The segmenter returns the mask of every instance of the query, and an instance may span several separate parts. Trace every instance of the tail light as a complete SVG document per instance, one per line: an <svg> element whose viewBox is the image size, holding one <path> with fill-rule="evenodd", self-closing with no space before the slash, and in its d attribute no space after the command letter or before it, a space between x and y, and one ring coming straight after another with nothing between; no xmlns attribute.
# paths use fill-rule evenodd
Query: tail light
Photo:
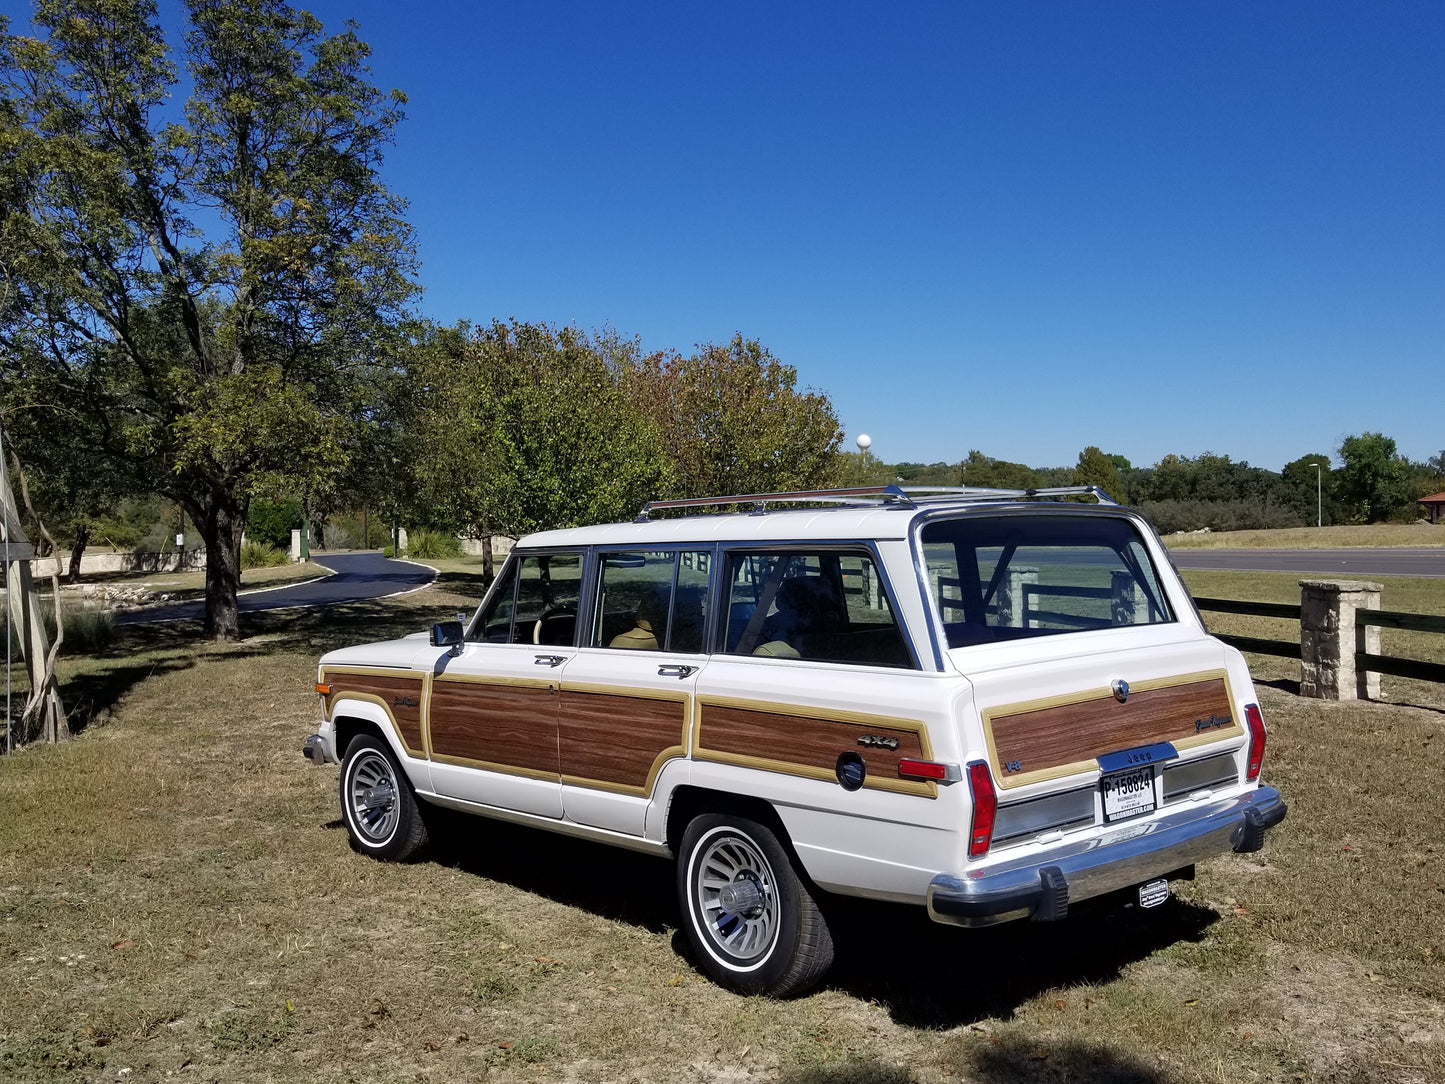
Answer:
<svg viewBox="0 0 1445 1084"><path fill-rule="evenodd" d="M969 836L968 854L971 859L986 855L991 845L997 805L996 793L988 763L981 761L973 761L966 766L973 807Z"/></svg>
<svg viewBox="0 0 1445 1084"><path fill-rule="evenodd" d="M1266 732L1260 709L1257 704L1247 704L1245 710L1246 721L1250 736L1246 774L1246 782L1256 782L1260 776L1266 743Z"/></svg>

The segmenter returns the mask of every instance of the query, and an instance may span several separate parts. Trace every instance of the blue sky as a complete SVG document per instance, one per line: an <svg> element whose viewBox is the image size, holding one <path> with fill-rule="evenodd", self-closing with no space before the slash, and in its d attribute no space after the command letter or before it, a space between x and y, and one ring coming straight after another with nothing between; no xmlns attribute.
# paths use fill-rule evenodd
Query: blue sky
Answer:
<svg viewBox="0 0 1445 1084"><path fill-rule="evenodd" d="M1416 460L1445 447L1445 3L1330 2L708 3L399 3L394 0L321 0L308 6L333 30L352 17L372 47L375 82L409 95L408 117L385 169L390 185L410 200L423 258L421 311L443 322L511 317L637 335L648 350L753 336L833 399L850 439L867 430L884 461L959 460L971 449L1037 466L1072 463L1088 443L1148 465L1167 453L1218 452L1272 469L1366 429L1387 432Z"/></svg>

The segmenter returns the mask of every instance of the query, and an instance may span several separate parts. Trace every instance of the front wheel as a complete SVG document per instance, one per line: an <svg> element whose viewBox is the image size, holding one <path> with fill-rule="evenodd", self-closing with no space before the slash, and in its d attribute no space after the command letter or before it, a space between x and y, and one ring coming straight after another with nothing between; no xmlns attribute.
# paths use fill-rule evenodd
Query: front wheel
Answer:
<svg viewBox="0 0 1445 1084"><path fill-rule="evenodd" d="M683 836L678 867L678 892L688 938L705 971L721 985L742 994L784 997L804 992L820 980L832 962L833 944L825 919L777 836L766 826L744 818L708 814L693 819Z"/></svg>
<svg viewBox="0 0 1445 1084"><path fill-rule="evenodd" d="M351 741L343 758L340 780L340 797L343 815L353 847L357 850L383 860L404 861L418 854L428 842L428 832L410 784L383 743L372 735L360 734Z"/></svg>

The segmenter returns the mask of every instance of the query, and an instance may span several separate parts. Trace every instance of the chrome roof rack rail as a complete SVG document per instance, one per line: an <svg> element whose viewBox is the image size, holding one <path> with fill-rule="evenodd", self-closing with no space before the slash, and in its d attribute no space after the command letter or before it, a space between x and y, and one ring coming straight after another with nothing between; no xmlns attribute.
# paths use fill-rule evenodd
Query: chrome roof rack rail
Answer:
<svg viewBox="0 0 1445 1084"><path fill-rule="evenodd" d="M767 513L769 504L786 503L827 504L856 507L870 504L916 508L923 504L966 501L1003 501L1083 495L1093 496L1100 504L1117 504L1098 486L1070 486L1029 489L998 489L974 487L911 486L890 485L671 499L648 502L633 522L648 522L654 512L674 509L750 505L753 514Z"/></svg>

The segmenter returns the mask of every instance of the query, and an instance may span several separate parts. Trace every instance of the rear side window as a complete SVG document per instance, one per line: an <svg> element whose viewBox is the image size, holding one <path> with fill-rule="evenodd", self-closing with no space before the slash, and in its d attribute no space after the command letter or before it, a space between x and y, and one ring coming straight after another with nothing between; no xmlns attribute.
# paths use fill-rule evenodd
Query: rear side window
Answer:
<svg viewBox="0 0 1445 1084"><path fill-rule="evenodd" d="M964 518L930 522L922 528L921 539L931 591L942 616L950 647L1083 630L1173 622L1174 618L1143 540L1129 520L1110 517L1056 515L1027 517Z"/></svg>
<svg viewBox="0 0 1445 1084"><path fill-rule="evenodd" d="M727 653L875 666L912 667L912 662L878 571L870 554L815 551L735 552L729 554L724 582L729 586L723 645Z"/></svg>
<svg viewBox="0 0 1445 1084"><path fill-rule="evenodd" d="M601 555L594 627L589 642L593 646L630 650L700 653L703 649L710 553L704 551L609 552Z"/></svg>

